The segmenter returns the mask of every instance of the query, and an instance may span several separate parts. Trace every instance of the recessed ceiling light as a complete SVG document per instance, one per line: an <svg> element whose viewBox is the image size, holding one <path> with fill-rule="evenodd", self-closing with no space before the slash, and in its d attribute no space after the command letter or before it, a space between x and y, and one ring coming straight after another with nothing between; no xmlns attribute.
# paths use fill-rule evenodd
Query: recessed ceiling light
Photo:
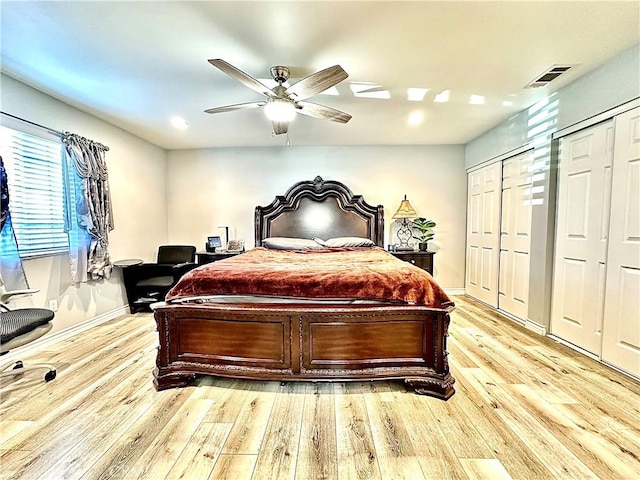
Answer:
<svg viewBox="0 0 640 480"><path fill-rule="evenodd" d="M428 88L408 88L407 91L407 99L410 101L422 101L425 95L429 90Z"/></svg>
<svg viewBox="0 0 640 480"><path fill-rule="evenodd" d="M423 112L419 111L415 111L411 113L410 114L407 119L408 124L412 126L416 126L422 123L424 119L424 115Z"/></svg>
<svg viewBox="0 0 640 480"><path fill-rule="evenodd" d="M184 130L188 128L189 124L184 118L177 116L175 116L170 119L170 121L174 128L178 129L179 130Z"/></svg>
<svg viewBox="0 0 640 480"><path fill-rule="evenodd" d="M513 106L515 102L506 100L502 102L502 105L506 107Z"/></svg>
<svg viewBox="0 0 640 480"><path fill-rule="evenodd" d="M356 97L374 98L383 99L390 99L390 93L388 89L386 89L379 85L372 83L366 83L352 82L350 84L350 88Z"/></svg>
<svg viewBox="0 0 640 480"><path fill-rule="evenodd" d="M444 90L436 95L434 101L434 102L439 103L444 103L448 102L450 93L450 90Z"/></svg>
<svg viewBox="0 0 640 480"><path fill-rule="evenodd" d="M485 103L485 97L481 95L471 94L469 100L469 104L476 105L481 105Z"/></svg>

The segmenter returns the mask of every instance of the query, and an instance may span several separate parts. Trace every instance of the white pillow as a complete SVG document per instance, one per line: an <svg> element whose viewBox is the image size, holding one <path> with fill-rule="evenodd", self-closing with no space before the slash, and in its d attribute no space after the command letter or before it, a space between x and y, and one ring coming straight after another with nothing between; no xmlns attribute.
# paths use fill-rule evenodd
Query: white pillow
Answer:
<svg viewBox="0 0 640 480"><path fill-rule="evenodd" d="M375 245L373 241L369 239L360 237L339 237L335 238L332 238L325 241L324 244L327 247L334 248L357 247L371 247Z"/></svg>
<svg viewBox="0 0 640 480"><path fill-rule="evenodd" d="M262 240L262 244L265 248L283 250L308 250L325 248L314 240L300 238L286 237L270 237Z"/></svg>

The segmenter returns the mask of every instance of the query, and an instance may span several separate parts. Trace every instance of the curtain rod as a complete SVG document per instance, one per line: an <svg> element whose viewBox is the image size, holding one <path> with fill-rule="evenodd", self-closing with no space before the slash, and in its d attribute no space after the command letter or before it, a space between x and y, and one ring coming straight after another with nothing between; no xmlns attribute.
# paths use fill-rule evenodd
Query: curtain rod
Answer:
<svg viewBox="0 0 640 480"><path fill-rule="evenodd" d="M56 130L36 123L19 117L8 113L3 111L0 111L1 114L31 125L45 130L48 132L60 137L63 135L62 132Z"/></svg>
<svg viewBox="0 0 640 480"><path fill-rule="evenodd" d="M39 124L22 118L8 113L3 111L0 111L1 114L42 129L52 134L62 138L69 134L69 132L62 132ZM101 144L101 143L90 140L88 140L106 151L109 151L109 147ZM86 138L78 135L75 136L82 139Z"/></svg>

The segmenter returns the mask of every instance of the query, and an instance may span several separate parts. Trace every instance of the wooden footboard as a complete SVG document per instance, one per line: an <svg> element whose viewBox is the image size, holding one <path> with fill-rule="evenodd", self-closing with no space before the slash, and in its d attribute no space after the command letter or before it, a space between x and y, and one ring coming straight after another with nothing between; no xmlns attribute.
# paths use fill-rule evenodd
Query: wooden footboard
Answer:
<svg viewBox="0 0 640 480"><path fill-rule="evenodd" d="M157 367L154 371L154 384L158 390L186 385L198 374L255 379L289 381L343 381L381 379L402 379L418 393L447 399L454 394L454 380L449 371L446 346L450 309L399 306L395 307L353 307L349 306L323 307L294 306L189 304L173 305L162 303L154 306L159 336Z"/></svg>

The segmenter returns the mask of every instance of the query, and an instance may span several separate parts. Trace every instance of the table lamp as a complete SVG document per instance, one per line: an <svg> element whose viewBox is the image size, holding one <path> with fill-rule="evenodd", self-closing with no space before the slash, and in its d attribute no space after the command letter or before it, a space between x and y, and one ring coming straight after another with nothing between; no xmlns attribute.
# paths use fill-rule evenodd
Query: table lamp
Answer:
<svg viewBox="0 0 640 480"><path fill-rule="evenodd" d="M409 220L418 217L418 215L409 202L406 195L405 195L398 209L392 218L397 220L399 227L397 234L400 243L396 247L396 251L413 251L413 245L409 241L413 235L412 229L409 225Z"/></svg>

